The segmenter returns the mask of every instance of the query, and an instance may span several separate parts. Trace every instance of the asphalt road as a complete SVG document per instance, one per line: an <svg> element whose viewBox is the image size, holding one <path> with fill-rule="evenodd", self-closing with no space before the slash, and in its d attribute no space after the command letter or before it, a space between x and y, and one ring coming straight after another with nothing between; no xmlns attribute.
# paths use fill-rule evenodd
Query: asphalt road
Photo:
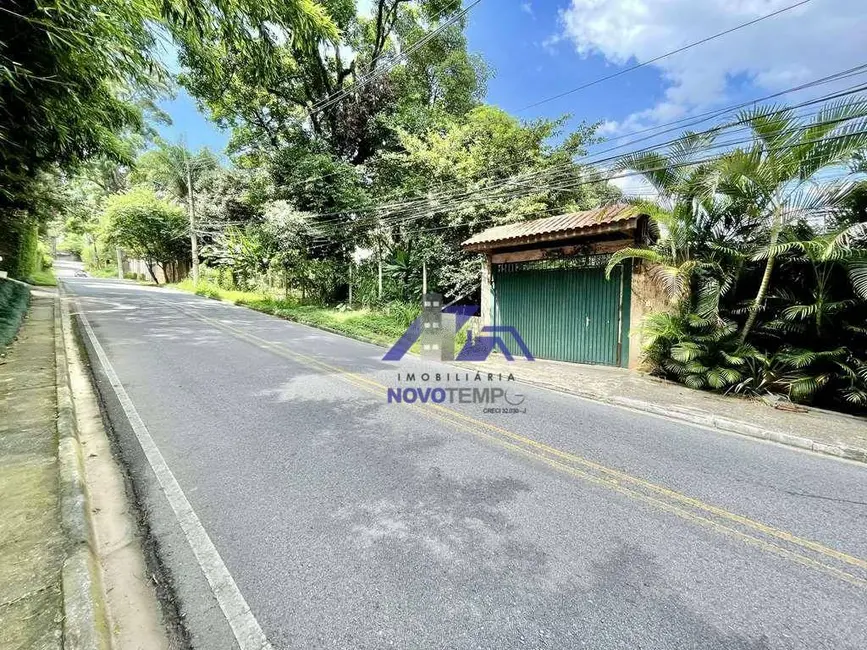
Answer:
<svg viewBox="0 0 867 650"><path fill-rule="evenodd" d="M221 303L176 292L105 280L67 278L66 291L75 296L104 358L82 328L119 450L126 462L193 646L205 649L264 647L257 626L274 648L751 648L865 649L867 642L867 467L700 428L507 381L477 382L462 369L410 359L397 363L382 362L383 349ZM485 413L479 404L388 404L387 388L422 385L421 372L453 375L436 385L504 388L525 398L518 414ZM139 436L145 428L176 484L152 460ZM195 516L171 501L181 491ZM244 611L227 623L239 601ZM130 424L130 404L140 421Z"/></svg>

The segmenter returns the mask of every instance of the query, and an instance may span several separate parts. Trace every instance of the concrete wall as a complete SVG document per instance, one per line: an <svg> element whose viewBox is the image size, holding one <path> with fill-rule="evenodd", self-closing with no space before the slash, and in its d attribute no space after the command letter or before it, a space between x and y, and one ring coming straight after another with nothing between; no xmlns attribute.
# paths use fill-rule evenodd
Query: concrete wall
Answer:
<svg viewBox="0 0 867 650"><path fill-rule="evenodd" d="M166 264L164 269L155 264L152 268L157 279L160 284L178 282L186 278L188 271L188 264L175 262ZM134 274L142 279L146 281L153 281L145 261L140 259L123 259L124 274Z"/></svg>

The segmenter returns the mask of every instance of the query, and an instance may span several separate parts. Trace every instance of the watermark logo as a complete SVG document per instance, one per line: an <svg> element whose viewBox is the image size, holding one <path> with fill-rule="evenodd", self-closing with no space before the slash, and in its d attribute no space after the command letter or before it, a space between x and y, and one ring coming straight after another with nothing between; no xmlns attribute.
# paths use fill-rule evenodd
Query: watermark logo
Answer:
<svg viewBox="0 0 867 650"><path fill-rule="evenodd" d="M387 403L392 404L445 404L476 405L482 408L483 413L499 415L525 414L527 410L524 404L526 396L515 387L515 377L511 374L493 373L449 372L445 373L410 372L398 374L396 385L387 389Z"/></svg>
<svg viewBox="0 0 867 650"><path fill-rule="evenodd" d="M422 313L411 325L405 333L383 357L385 361L400 361L414 344L421 341L421 358L448 361L453 360L479 362L487 360L488 356L497 348L506 360L514 362L514 356L504 337L509 336L520 353L529 361L535 360L516 328L509 326L483 326L478 336L473 337L472 332L468 332L466 342L457 355L454 354L454 337L478 309L475 305L461 305L442 307L442 296L438 294L425 294Z"/></svg>

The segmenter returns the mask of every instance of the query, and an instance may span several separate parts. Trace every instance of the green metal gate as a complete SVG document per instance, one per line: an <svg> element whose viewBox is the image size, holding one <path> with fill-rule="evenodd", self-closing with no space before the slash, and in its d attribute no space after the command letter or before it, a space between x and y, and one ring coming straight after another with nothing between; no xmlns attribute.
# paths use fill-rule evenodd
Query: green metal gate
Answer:
<svg viewBox="0 0 867 650"><path fill-rule="evenodd" d="M608 257L582 258L576 262L505 264L496 266L494 274L494 324L515 327L534 356L539 358L593 364L624 366L628 365L628 346L631 269L624 264L613 271L610 280L605 279L604 266ZM506 338L509 349L516 351L511 342Z"/></svg>

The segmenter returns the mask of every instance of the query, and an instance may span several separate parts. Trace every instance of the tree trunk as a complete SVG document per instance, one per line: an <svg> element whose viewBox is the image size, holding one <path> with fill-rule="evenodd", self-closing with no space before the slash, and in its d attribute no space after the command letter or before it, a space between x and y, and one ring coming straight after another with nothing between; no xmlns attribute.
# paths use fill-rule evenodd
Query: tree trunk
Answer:
<svg viewBox="0 0 867 650"><path fill-rule="evenodd" d="M769 288L776 255L774 251L782 226L782 217L781 208L776 208L770 236L768 255L765 268L757 294L751 307L750 308L748 317L740 336L740 343L744 344L755 323L759 312L765 300Z"/></svg>
<svg viewBox="0 0 867 650"><path fill-rule="evenodd" d="M383 295L383 278L382 255L382 248L380 244L378 247L378 300L381 302Z"/></svg>
<svg viewBox="0 0 867 650"><path fill-rule="evenodd" d="M153 267L153 263L149 261L146 264L148 270L153 280L156 285L159 285L159 282L154 272Z"/></svg>

